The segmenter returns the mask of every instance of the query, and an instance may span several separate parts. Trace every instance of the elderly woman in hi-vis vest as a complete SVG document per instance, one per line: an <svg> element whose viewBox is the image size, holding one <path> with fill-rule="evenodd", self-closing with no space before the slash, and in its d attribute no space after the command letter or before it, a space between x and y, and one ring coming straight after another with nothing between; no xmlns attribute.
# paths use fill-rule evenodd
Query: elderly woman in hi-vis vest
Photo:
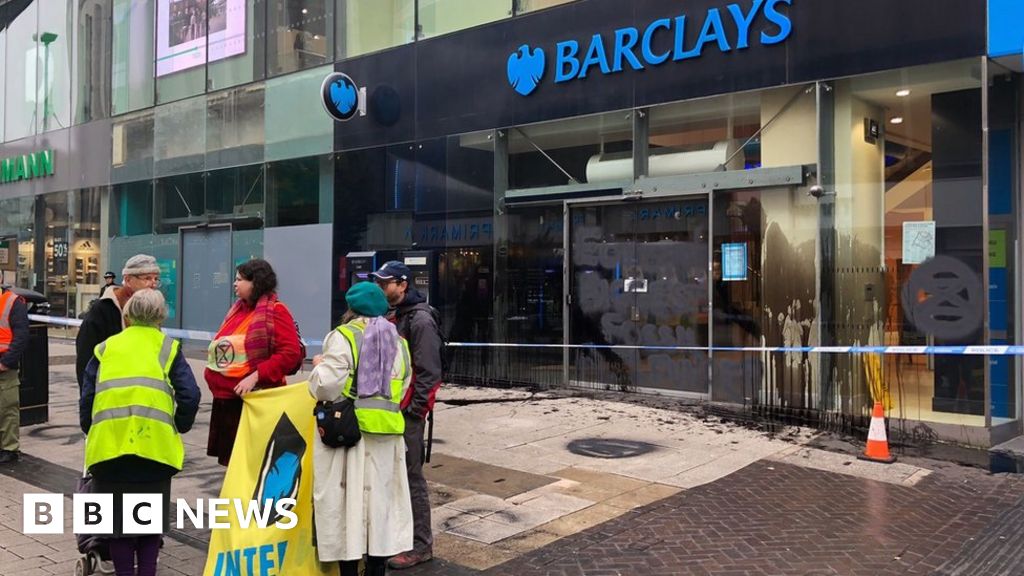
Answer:
<svg viewBox="0 0 1024 576"><path fill-rule="evenodd" d="M184 446L180 435L191 429L199 406L200 393L192 372L180 350L179 343L161 332L160 326L167 316L167 308L163 295L154 289L144 289L134 293L124 306L125 329L96 346L93 359L86 366L80 403L80 425L86 434L85 465L95 480L91 492L114 495L114 537L108 542L116 576L134 576L137 561L139 576L155 576L161 534L133 536L125 533L122 523L122 499L125 494L163 494L164 531L171 515L170 500L170 479L183 468Z"/></svg>
<svg viewBox="0 0 1024 576"><path fill-rule="evenodd" d="M333 402L345 396L353 399L362 439L351 448L332 448L321 442L314 442L313 456L314 512L318 555L321 562L340 562L341 576L357 576L359 560L366 554L366 576L381 576L387 572L387 558L413 548L413 520L405 457L404 428L405 422L399 405L412 380L408 347L391 322L381 317L388 311L388 303L382 290L374 282L361 282L351 287L345 295L349 310L342 319L342 324L324 338L323 355L314 358L314 368L309 381L310 391L315 400Z"/></svg>

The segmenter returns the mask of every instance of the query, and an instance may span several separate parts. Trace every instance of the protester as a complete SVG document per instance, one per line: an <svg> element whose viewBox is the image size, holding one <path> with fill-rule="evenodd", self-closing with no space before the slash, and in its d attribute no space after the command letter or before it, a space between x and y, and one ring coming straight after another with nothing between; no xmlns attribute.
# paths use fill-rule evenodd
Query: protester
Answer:
<svg viewBox="0 0 1024 576"><path fill-rule="evenodd" d="M19 442L20 411L19 372L20 362L29 340L29 325L26 302L11 290L0 287L0 463L16 462L20 459Z"/></svg>
<svg viewBox="0 0 1024 576"><path fill-rule="evenodd" d="M113 495L114 534L108 545L116 576L134 576L137 561L139 576L155 576L162 535L126 536L121 523L123 494L163 494L164 512L170 510L170 479L183 468L184 446L180 435L191 429L199 406L200 392L177 341L164 335L159 328L168 315L164 296L157 290L144 289L137 292L124 305L125 329L96 346L93 357L86 366L80 403L80 425L86 435L85 464L95 481L93 492ZM167 529L170 515L165 513L163 530Z"/></svg>
<svg viewBox="0 0 1024 576"><path fill-rule="evenodd" d="M128 259L122 271L123 286L104 291L100 299L91 306L83 320L76 338L76 374L80 391L83 385L83 376L88 362L92 359L95 346L123 330L124 324L122 311L125 304L136 291L144 289L154 289L160 286L160 270L154 257L146 254L138 254Z"/></svg>
<svg viewBox="0 0 1024 576"><path fill-rule="evenodd" d="M100 292L99 297L102 298L108 290L113 289L118 287L116 283L115 284L116 276L113 271L107 271L103 277L105 282Z"/></svg>
<svg viewBox="0 0 1024 576"><path fill-rule="evenodd" d="M406 447L402 436L406 421L400 413L401 400L410 383L409 349L393 325L382 317L389 308L383 292L373 282L362 282L351 287L345 296L349 309L340 326L325 337L322 355L314 358L315 367L309 379L310 392L319 401L334 402L345 396L354 399L362 439L350 448L333 448L315 441L313 451L314 513L318 555L321 562L340 561L341 576L357 576L359 559L367 554L366 576L381 576L386 573L388 558L413 548L412 512L406 466Z"/></svg>
<svg viewBox="0 0 1024 576"><path fill-rule="evenodd" d="M208 350L208 361L204 376L213 397L207 455L216 457L221 465L228 466L240 421L243 404L241 396L255 389L282 386L286 383L286 375L302 362L298 333L290 310L276 297L277 277L271 265L263 259L253 259L237 267L234 288L237 300L227 314Z"/></svg>
<svg viewBox="0 0 1024 576"><path fill-rule="evenodd" d="M406 424L404 433L408 452L406 457L414 520L414 549L390 559L389 565L395 569L408 568L433 559L432 546L431 510L427 483L423 473L424 437L425 419L433 407L435 395L442 382L441 338L434 309L426 303L426 298L410 284L411 271L403 262L390 261L372 275L387 297L389 305L394 309L394 319L398 333L408 341L412 356L413 376L412 383L401 404Z"/></svg>

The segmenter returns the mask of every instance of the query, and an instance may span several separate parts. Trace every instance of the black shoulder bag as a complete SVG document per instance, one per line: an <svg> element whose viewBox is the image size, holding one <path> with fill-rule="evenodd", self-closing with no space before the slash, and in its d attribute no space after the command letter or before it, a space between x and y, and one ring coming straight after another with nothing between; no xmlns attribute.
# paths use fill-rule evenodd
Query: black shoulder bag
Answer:
<svg viewBox="0 0 1024 576"><path fill-rule="evenodd" d="M327 446L333 448L346 448L356 445L361 439L361 433L356 415L354 399L348 397L343 394L341 399L333 402L319 401L314 408L313 413L316 419L318 432L323 443ZM358 373L357 366L354 366L352 371L353 387L356 396L358 396ZM354 365L356 356L357 355L353 354Z"/></svg>

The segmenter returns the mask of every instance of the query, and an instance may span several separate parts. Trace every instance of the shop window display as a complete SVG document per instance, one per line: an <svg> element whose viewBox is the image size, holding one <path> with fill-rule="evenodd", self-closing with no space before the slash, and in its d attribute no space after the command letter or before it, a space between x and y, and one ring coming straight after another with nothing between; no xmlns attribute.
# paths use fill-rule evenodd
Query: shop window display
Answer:
<svg viewBox="0 0 1024 576"><path fill-rule="evenodd" d="M836 307L845 313L835 333L841 343L875 345L962 345L983 343L984 236L982 148L982 90L977 71L981 61L971 60L907 69L841 80L835 83L836 218ZM985 426L985 357L958 356L889 355L877 360L867 355L840 369L864 408L879 400L898 419L967 426ZM951 314L935 316L935 306L947 307ZM948 278L959 288L951 292L943 278Z"/></svg>
<svg viewBox="0 0 1024 576"><path fill-rule="evenodd" d="M34 275L33 258L34 254L34 227L35 203L33 197L20 197L0 200L0 274L3 278L3 283L32 289Z"/></svg>

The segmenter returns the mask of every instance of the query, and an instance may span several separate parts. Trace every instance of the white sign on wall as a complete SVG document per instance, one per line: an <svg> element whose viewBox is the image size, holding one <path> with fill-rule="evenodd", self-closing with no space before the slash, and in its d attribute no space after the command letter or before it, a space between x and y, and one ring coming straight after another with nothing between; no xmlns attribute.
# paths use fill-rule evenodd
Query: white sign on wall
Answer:
<svg viewBox="0 0 1024 576"><path fill-rule="evenodd" d="M903 264L919 264L935 256L935 221L930 221L903 222Z"/></svg>

